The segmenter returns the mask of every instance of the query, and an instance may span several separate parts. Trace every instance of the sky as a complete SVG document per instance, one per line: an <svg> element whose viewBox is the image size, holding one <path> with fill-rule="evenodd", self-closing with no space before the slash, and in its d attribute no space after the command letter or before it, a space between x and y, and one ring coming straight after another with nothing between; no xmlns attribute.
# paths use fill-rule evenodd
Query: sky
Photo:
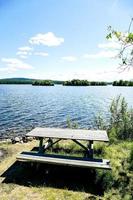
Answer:
<svg viewBox="0 0 133 200"><path fill-rule="evenodd" d="M119 67L120 60L117 58L118 50L118 44L114 41L107 41L106 37L107 33L107 28L111 25L114 29L122 31L127 31L130 21L133 16L133 0L49 0L0 0L0 78L21 77L44 79L62 80L83 79L101 81L110 81L122 79L127 80L133 79L133 70L120 72Z"/></svg>

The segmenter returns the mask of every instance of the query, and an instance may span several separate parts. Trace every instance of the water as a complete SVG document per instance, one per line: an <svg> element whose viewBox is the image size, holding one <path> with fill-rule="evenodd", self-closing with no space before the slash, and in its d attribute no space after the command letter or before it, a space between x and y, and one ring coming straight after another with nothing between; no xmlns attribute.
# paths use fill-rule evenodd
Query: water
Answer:
<svg viewBox="0 0 133 200"><path fill-rule="evenodd" d="M111 100L115 97L120 94L125 97L129 105L133 107L133 88L131 87L96 86L84 87L57 86L53 87L43 87L27 85L0 85L0 137L3 137L15 135L20 135L24 134L33 128L38 126L45 127L67 127L67 118L69 118L73 121L78 123L79 128L93 128L95 123L95 116L102 114L108 118L108 111Z"/></svg>

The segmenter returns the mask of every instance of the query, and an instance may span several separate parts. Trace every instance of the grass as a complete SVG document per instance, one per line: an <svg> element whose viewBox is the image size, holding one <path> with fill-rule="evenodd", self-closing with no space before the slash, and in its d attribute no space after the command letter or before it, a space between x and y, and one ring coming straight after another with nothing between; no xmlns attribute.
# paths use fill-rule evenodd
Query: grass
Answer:
<svg viewBox="0 0 133 200"><path fill-rule="evenodd" d="M33 147L38 145L38 141L34 141L23 144L18 144L0 143L0 149L4 149L6 153L4 158L0 162L0 199L5 200L19 200L17 199L24 200L39 200L43 199L48 200L88 200L106 199L110 200L121 199L128 200L133 199L132 193L133 189L133 178L132 171L129 170L128 161L130 154L130 150L133 142L120 142L115 144L109 145L98 143L95 144L95 153L97 157L102 156L100 157L106 158L111 160L112 171L86 169L65 167L59 166L58 167L54 166L45 165L41 164L37 169L35 165L33 165L16 162L16 154L23 151L31 150ZM82 155L83 153L80 148L74 143L64 141L55 146L53 151L56 153L60 152L63 154L69 153L73 155Z"/></svg>

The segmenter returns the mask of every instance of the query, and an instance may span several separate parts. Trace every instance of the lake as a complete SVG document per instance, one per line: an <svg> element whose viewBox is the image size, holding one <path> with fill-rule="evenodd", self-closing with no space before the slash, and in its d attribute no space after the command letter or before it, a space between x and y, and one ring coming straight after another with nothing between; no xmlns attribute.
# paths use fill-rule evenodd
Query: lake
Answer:
<svg viewBox="0 0 133 200"><path fill-rule="evenodd" d="M124 87L102 86L92 86L82 87L66 86L58 85L53 87L49 87L26 85L0 85L0 138L8 136L19 135L25 134L25 133L33 128L38 126L45 127L67 127L67 118L71 119L73 122L77 122L79 128L95 128L95 117L98 115L102 115L108 117L108 112L110 103L113 98L120 94L125 97L125 98L128 103L129 107L133 106L133 87Z"/></svg>

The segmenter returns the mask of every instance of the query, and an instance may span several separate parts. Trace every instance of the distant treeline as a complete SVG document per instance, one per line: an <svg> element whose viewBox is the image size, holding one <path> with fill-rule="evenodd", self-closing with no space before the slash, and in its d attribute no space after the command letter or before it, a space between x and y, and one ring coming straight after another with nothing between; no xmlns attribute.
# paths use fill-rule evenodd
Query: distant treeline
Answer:
<svg viewBox="0 0 133 200"><path fill-rule="evenodd" d="M119 80L120 81L115 81L113 82L113 86L133 86L133 81L129 81Z"/></svg>
<svg viewBox="0 0 133 200"><path fill-rule="evenodd" d="M125 80L114 81L113 83L109 82L105 82L93 81L83 80L75 79L68 81L51 80L41 80L25 78L7 78L5 79L0 79L0 84L30 84L34 86L36 85L45 86L54 86L56 84L60 84L66 86L104 86L108 85L119 86L133 86L133 81L123 81Z"/></svg>
<svg viewBox="0 0 133 200"><path fill-rule="evenodd" d="M105 82L98 82L94 81L90 82L86 80L72 79L74 80L68 81L64 81L63 85L66 86L105 86L108 84Z"/></svg>
<svg viewBox="0 0 133 200"><path fill-rule="evenodd" d="M21 78L9 78L5 79L0 79L0 84L30 84L35 85L36 82L36 85L43 85L44 84L45 86L45 82L43 82L48 80L39 80L35 79ZM63 84L64 81L52 80L52 83L57 84ZM49 84L47 81L46 84ZM50 83L51 85L51 82Z"/></svg>
<svg viewBox="0 0 133 200"><path fill-rule="evenodd" d="M5 79L0 79L0 84L33 84L31 83L35 80L34 79L20 78L9 78Z"/></svg>
<svg viewBox="0 0 133 200"><path fill-rule="evenodd" d="M50 80L36 80L34 81L33 81L32 85L35 86L54 86L54 82Z"/></svg>

